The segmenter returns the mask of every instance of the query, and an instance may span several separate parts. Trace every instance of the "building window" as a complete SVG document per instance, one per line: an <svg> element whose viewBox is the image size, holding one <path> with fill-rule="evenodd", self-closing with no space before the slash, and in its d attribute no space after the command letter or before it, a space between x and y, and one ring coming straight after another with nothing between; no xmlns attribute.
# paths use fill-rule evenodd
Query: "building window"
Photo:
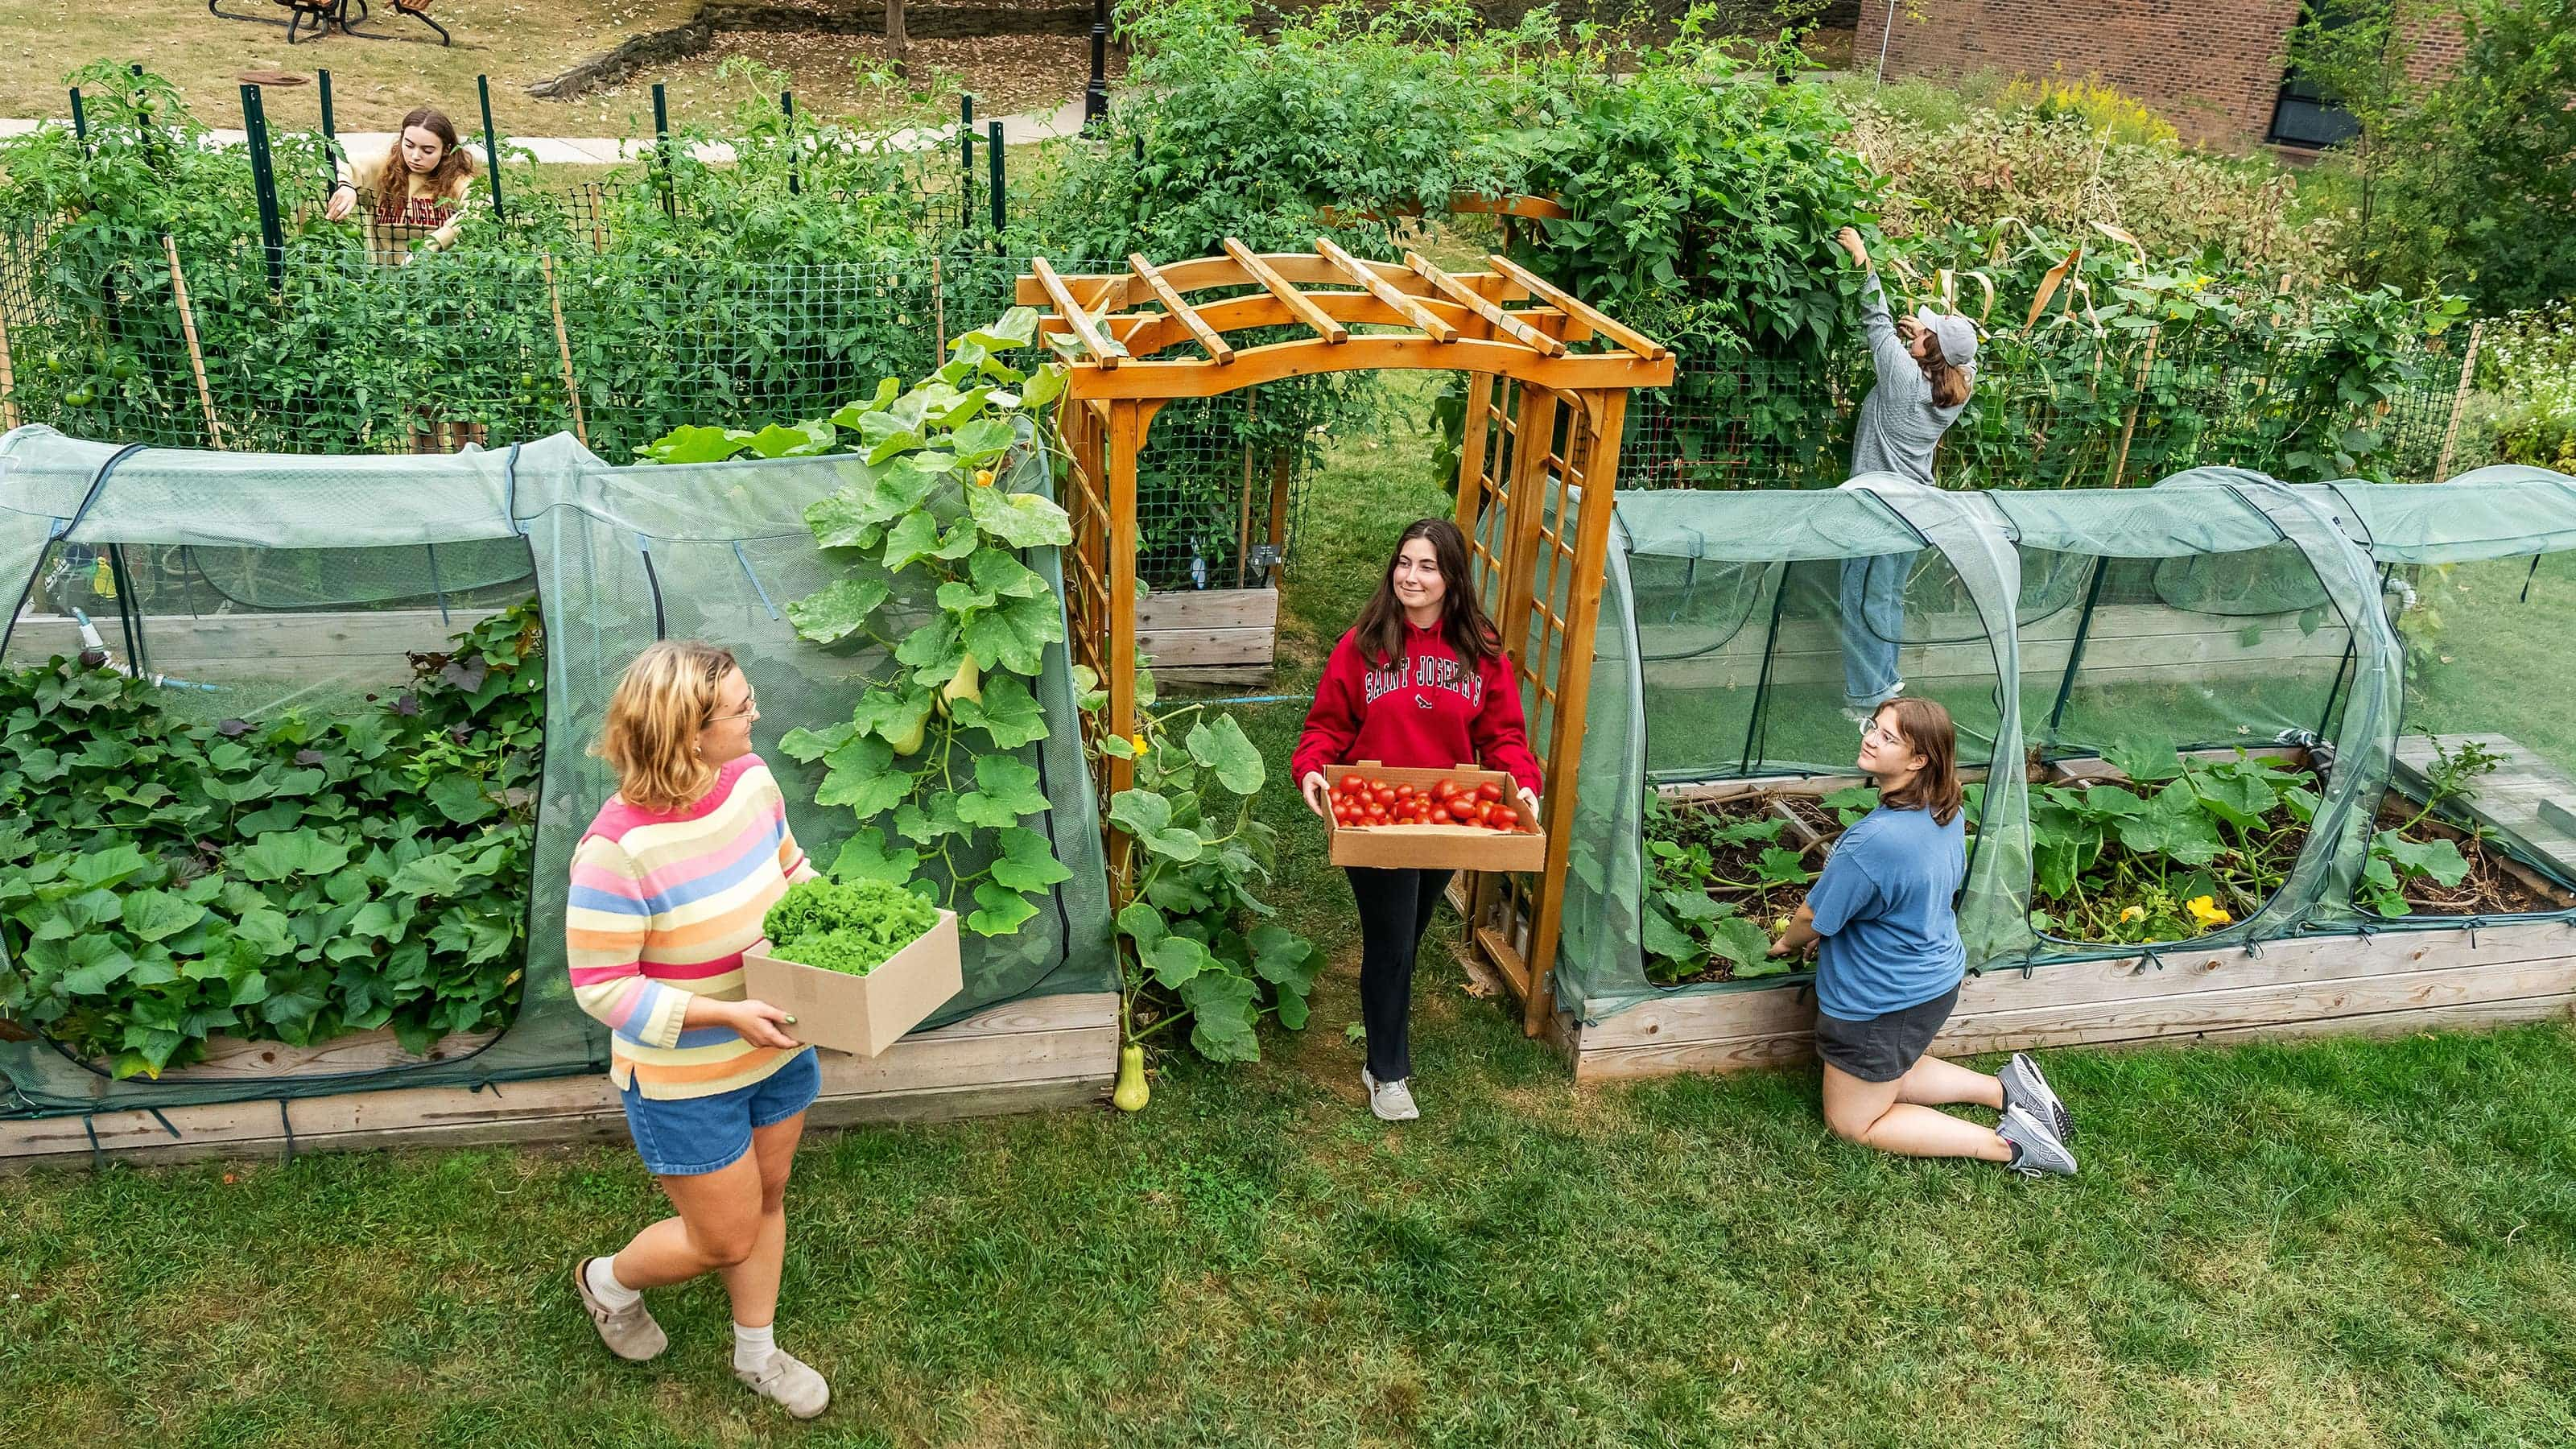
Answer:
<svg viewBox="0 0 2576 1449"><path fill-rule="evenodd" d="M2346 108L2325 97L2320 87L2301 76L2295 59L2286 68L2266 137L2268 143L2305 149L2324 149L2357 135L2359 124ZM2338 29L2358 18L2349 6L2335 6L2319 18L2312 4L2302 3L2300 22L2302 27L2316 19L2324 30Z"/></svg>

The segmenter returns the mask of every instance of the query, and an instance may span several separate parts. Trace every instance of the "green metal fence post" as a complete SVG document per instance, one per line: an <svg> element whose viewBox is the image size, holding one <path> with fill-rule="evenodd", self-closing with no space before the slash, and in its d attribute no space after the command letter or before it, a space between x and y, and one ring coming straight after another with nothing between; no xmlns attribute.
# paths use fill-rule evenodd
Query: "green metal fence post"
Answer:
<svg viewBox="0 0 2576 1449"><path fill-rule="evenodd" d="M675 194L670 153L670 137L666 89L664 83L656 82L652 88L652 94L656 140L656 157L662 172L662 196L667 217L676 219Z"/></svg>
<svg viewBox="0 0 2576 1449"><path fill-rule="evenodd" d="M1006 228L1006 209L1004 127L1002 119L993 119L988 124L987 141L989 176L991 225L997 236Z"/></svg>
<svg viewBox="0 0 2576 1449"><path fill-rule="evenodd" d="M961 149L961 228L971 227L973 218L974 164L974 97L968 93L961 93L959 98L960 110L959 134Z"/></svg>
<svg viewBox="0 0 2576 1449"><path fill-rule="evenodd" d="M488 75L478 75L477 83L488 160L491 170L491 182L493 210L496 221L504 218L502 183L497 147L497 137L491 104Z"/></svg>
<svg viewBox="0 0 2576 1449"><path fill-rule="evenodd" d="M250 157L271 289L283 291L283 241L281 213L276 188L261 90L256 84L244 83L240 87L245 125L245 141Z"/></svg>
<svg viewBox="0 0 2576 1449"><path fill-rule="evenodd" d="M801 182L798 166L798 157L794 125L795 114L791 90L782 90L780 100L786 125L786 137L788 153L788 182L791 195L801 195Z"/></svg>

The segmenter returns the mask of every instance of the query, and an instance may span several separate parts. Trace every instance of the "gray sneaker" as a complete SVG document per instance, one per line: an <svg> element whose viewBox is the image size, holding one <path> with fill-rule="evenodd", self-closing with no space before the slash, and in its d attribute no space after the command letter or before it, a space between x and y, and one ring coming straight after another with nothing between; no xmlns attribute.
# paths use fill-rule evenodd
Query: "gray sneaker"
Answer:
<svg viewBox="0 0 2576 1449"><path fill-rule="evenodd" d="M1420 1115L1407 1081L1379 1082L1364 1066L1363 1080L1374 1116L1388 1122L1416 1120Z"/></svg>
<svg viewBox="0 0 2576 1449"><path fill-rule="evenodd" d="M2014 1149L2014 1155L2004 1166L2010 1171L2028 1176L2049 1175L2074 1175L2078 1169L2075 1157L2041 1120L2020 1106L2008 1106L1996 1130Z"/></svg>
<svg viewBox="0 0 2576 1449"><path fill-rule="evenodd" d="M757 1373L735 1369L736 1378L761 1396L779 1404L795 1419L804 1420L819 1416L829 1406L831 1395L828 1383L817 1371L782 1350L774 1350L765 1366Z"/></svg>
<svg viewBox="0 0 2576 1449"><path fill-rule="evenodd" d="M586 1259L576 1266L575 1285L579 1296L605 1345L618 1357L631 1361L647 1361L666 1351L669 1340L640 1298L623 1309L612 1309L595 1295L587 1281L587 1268L594 1259Z"/></svg>
<svg viewBox="0 0 2576 1449"><path fill-rule="evenodd" d="M2062 1143L2072 1143L2077 1134L2069 1111L2049 1086L2036 1063L2025 1053L2015 1052L1998 1074L2007 1108L2020 1107L2047 1125Z"/></svg>

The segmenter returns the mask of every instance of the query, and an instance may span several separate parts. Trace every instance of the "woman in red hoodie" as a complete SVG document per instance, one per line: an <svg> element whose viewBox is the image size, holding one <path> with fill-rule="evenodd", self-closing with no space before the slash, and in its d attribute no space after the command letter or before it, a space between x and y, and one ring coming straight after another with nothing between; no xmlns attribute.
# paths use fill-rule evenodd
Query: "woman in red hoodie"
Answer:
<svg viewBox="0 0 2576 1449"><path fill-rule="evenodd" d="M1507 771L1534 812L1542 774L1526 739L1521 699L1498 632L1479 604L1469 581L1467 543L1455 523L1428 517L1406 528L1376 593L1328 659L1291 765L1308 805L1320 816L1329 813L1329 768L1366 759L1393 766L1443 768L1470 762ZM1447 870L1348 868L1364 938L1360 986L1368 1049L1363 1079L1374 1115L1390 1122L1419 1116L1410 1088L1409 1007L1417 947L1448 880Z"/></svg>

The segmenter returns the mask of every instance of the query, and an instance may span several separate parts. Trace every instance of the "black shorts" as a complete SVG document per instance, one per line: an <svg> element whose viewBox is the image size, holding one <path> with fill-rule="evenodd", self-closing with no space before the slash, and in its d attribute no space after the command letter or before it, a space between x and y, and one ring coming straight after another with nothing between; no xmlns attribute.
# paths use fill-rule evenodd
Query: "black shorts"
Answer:
<svg viewBox="0 0 2576 1449"><path fill-rule="evenodd" d="M1955 1007L1960 988L1954 985L1946 993L1916 1005L1863 1020L1846 1020L1818 1011L1815 1030L1816 1050L1821 1060L1865 1082L1886 1083L1903 1076L1924 1054Z"/></svg>

